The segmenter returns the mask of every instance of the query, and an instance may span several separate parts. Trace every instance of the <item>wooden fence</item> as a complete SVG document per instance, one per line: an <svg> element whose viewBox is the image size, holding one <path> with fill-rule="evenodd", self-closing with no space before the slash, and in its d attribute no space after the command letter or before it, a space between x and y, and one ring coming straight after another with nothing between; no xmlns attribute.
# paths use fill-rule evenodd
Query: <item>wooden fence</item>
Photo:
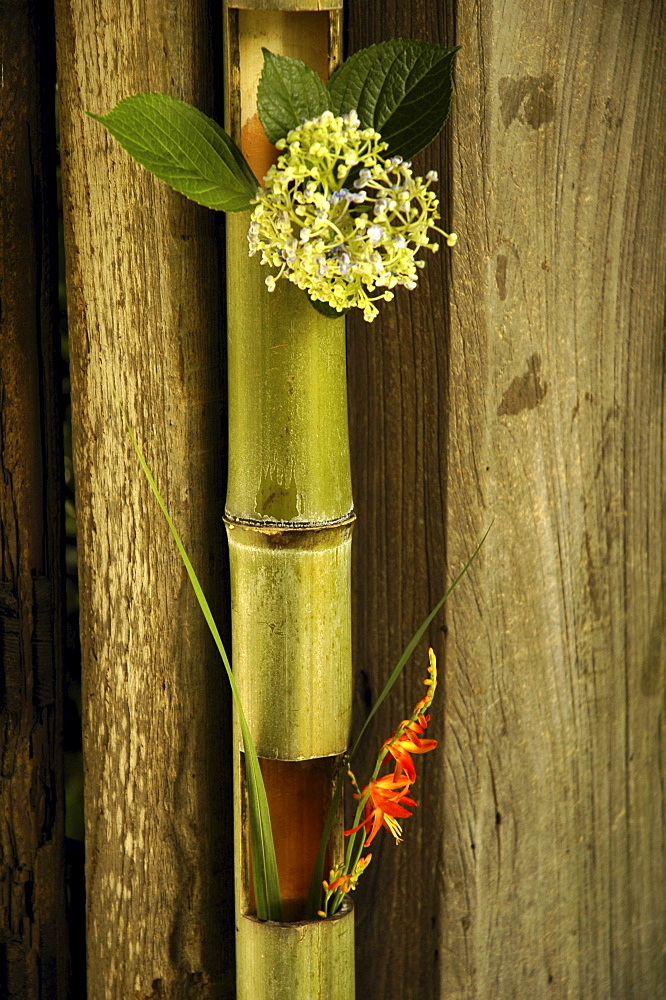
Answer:
<svg viewBox="0 0 666 1000"><path fill-rule="evenodd" d="M0 998L65 997L66 970L64 819L62 746L62 644L63 580L61 559L63 498L59 416L56 191L54 98L55 68L52 13L40 16L35 5L9 1L0 9L0 665Z"/></svg>
<svg viewBox="0 0 666 1000"><path fill-rule="evenodd" d="M455 251L428 261L417 292L396 297L373 325L348 320L350 418L358 521L353 538L356 716L360 722L409 637L493 520L485 548L430 637L442 665L443 691L430 723L441 749L424 761L416 811L401 847L382 843L356 894L358 996L415 1000L655 1000L666 993L665 693L666 689L664 318L666 302L666 7L657 0L412 0L349 0L345 14L348 51L397 35L460 46L452 121L418 164L440 170L444 224L461 234ZM83 111L104 112L129 93L156 89L190 101L221 120L221 5L195 0L180 3L55 0L78 516L84 692L88 993L90 1000L231 999L234 994L229 705L226 682L173 547L139 473L117 412L122 399L221 622L227 621L227 566L222 519L226 457L222 220L182 199L134 165ZM38 546L56 516L39 496L19 506L17 482L55 490L53 458L40 476L17 466L31 457L20 447L54 419L41 410L53 389L47 350L34 347L50 307L36 278L47 242L18 242L25 216L42 233L40 185L20 186L34 166L50 94L12 98L41 49L12 47L12 33L34 39L43 5L5 0L13 19L3 18L3 231L0 424L0 647L4 664L2 760L15 750L23 770L4 768L0 836L0 993L10 998L65 997L58 680L44 705L35 693L35 599L51 542ZM413 671L399 683L368 737L366 760L416 697ZM30 789L45 787L41 767L52 773L54 824L16 835L42 806ZM16 633L24 637L19 674L12 674ZM40 952L52 962L39 994Z"/></svg>

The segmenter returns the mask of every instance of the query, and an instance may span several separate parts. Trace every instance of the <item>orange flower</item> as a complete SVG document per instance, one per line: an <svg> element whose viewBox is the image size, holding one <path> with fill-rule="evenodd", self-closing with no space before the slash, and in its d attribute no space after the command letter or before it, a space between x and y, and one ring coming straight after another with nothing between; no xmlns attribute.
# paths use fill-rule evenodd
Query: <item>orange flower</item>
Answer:
<svg viewBox="0 0 666 1000"><path fill-rule="evenodd" d="M402 829L398 819L412 815L403 805L416 806L416 802L407 796L411 783L406 775L396 778L392 773L379 778L370 781L370 785L364 788L361 795L365 795L369 786L370 792L365 807L365 818L359 825L349 830L344 831L345 835L353 834L364 827L372 827L365 843L368 847L382 826L390 831L397 843L401 842Z"/></svg>
<svg viewBox="0 0 666 1000"><path fill-rule="evenodd" d="M324 880L323 884L325 891L330 894L337 890L343 893L348 893L356 888L359 878L372 859L372 853L358 859L355 869L351 873L340 875L329 883ZM331 872L331 877L337 873ZM341 865L336 871L341 870Z"/></svg>
<svg viewBox="0 0 666 1000"><path fill-rule="evenodd" d="M329 883L323 882L324 888L327 892L333 892L339 889L342 893L348 893L356 886L352 886L352 873L340 876Z"/></svg>
<svg viewBox="0 0 666 1000"><path fill-rule="evenodd" d="M437 746L437 741L432 739L423 739L422 735L426 730L430 717L426 712L432 702L437 684L436 660L433 650L429 649L429 672L430 676L423 681L428 689L426 695L415 704L411 718L403 721L389 740L385 741L382 748L388 751L396 762L393 778L397 779L405 774L412 784L417 777L411 754L419 754L428 752Z"/></svg>
<svg viewBox="0 0 666 1000"><path fill-rule="evenodd" d="M422 754L434 749L439 744L433 739L423 739L422 735L425 731L430 718L428 715L419 715L415 719L403 721L397 731L398 735L386 741L383 745L396 762L393 778L397 779L404 773L412 784L417 776L411 754Z"/></svg>
<svg viewBox="0 0 666 1000"><path fill-rule="evenodd" d="M418 701L413 710L412 719L419 715L423 715L432 703L437 685L437 678L436 657L431 647L429 650L429 663L428 672L431 676L423 681L428 690L423 698Z"/></svg>

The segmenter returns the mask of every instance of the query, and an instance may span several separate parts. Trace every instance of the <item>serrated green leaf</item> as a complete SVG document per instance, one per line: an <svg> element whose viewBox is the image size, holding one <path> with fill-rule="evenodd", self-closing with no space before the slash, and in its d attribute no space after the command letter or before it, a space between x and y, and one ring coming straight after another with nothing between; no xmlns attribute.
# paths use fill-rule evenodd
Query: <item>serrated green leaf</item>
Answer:
<svg viewBox="0 0 666 1000"><path fill-rule="evenodd" d="M442 128L450 110L452 91L452 72L454 56L459 47L449 48L413 40L395 39L360 50L344 62L332 75L328 85L332 111L339 116L355 108L364 127L373 127L389 145L386 156L399 154L408 160L431 142Z"/></svg>
<svg viewBox="0 0 666 1000"><path fill-rule="evenodd" d="M277 864L267 797L256 750L245 716L240 697L226 651L208 603L182 541L132 430L123 412L126 426L141 466L170 530L204 616L224 665L237 711L243 740L245 769L248 796L253 882L257 915L260 919L282 921L282 911Z"/></svg>
<svg viewBox="0 0 666 1000"><path fill-rule="evenodd" d="M329 106L329 98L326 86L317 74L302 61L273 53L263 47L264 65L258 88L257 103L260 120L270 142L274 144L302 123L303 119L309 120L320 116Z"/></svg>
<svg viewBox="0 0 666 1000"><path fill-rule="evenodd" d="M233 141L217 123L190 105L164 94L149 93L134 95L122 100L106 115L87 114L104 125L134 159L165 183L192 200L212 209L228 211L244 211L253 208L252 201L258 190L258 183L241 152Z"/></svg>
<svg viewBox="0 0 666 1000"><path fill-rule="evenodd" d="M350 311L350 307L342 310L336 309L325 302L313 299L308 295L309 300L314 309L327 318L337 319L345 316Z"/></svg>

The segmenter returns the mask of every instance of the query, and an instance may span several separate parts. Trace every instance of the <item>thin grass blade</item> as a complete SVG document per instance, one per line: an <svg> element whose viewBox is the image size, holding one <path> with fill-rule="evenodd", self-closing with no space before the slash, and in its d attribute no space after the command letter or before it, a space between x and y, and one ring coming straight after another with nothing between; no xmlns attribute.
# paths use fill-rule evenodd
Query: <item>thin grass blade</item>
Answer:
<svg viewBox="0 0 666 1000"><path fill-rule="evenodd" d="M316 857L306 905L306 919L315 919L320 908L325 857L328 843L338 809L344 786L346 775L346 768L342 768L335 785L333 797L327 814Z"/></svg>
<svg viewBox="0 0 666 1000"><path fill-rule="evenodd" d="M463 568L450 585L443 596L426 618L405 648L402 655L367 718L345 760L347 762L353 757L370 722L396 682L409 659L429 626L447 599L467 572L477 556L492 526L492 521L481 540ZM325 855L339 803L346 774L346 767L343 767L337 780L332 799L325 822L313 870L307 905L307 916L313 920L320 906Z"/></svg>
<svg viewBox="0 0 666 1000"><path fill-rule="evenodd" d="M447 589L445 593L426 618L407 645L383 689L372 708L349 753L349 760L353 757L369 724L395 684L415 649L433 620L455 588L468 571L483 545L492 526L492 521L472 555Z"/></svg>
<svg viewBox="0 0 666 1000"><path fill-rule="evenodd" d="M172 534L203 614L224 664L238 714L244 746L245 770L248 794L252 856L252 865L257 915L260 919L282 921L282 911L276 857L269 810L265 789L256 751L243 710L228 657L208 603L181 539L130 426L124 418L133 445L144 473Z"/></svg>

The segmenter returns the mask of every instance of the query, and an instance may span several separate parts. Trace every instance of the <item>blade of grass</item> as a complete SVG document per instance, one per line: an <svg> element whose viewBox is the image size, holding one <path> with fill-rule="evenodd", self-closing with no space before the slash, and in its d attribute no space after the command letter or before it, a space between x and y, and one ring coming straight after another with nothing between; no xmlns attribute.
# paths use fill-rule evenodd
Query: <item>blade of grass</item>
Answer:
<svg viewBox="0 0 666 1000"><path fill-rule="evenodd" d="M445 602L473 563L486 539L492 525L492 521L478 545L464 566L447 589L445 593L426 618L407 645L367 718L345 760L345 765L353 757L370 722L398 679L409 659L431 623ZM314 866L307 903L306 914L311 920L317 915L320 905L325 854L341 795L346 773L344 765L338 777L322 834Z"/></svg>
<svg viewBox="0 0 666 1000"><path fill-rule="evenodd" d="M478 545L464 566L447 589L445 593L426 618L407 645L390 677L376 701L357 737L349 754L349 760L353 757L365 732L374 716L398 679L409 659L435 617L452 592L467 572L477 556L492 526L492 521Z"/></svg>
<svg viewBox="0 0 666 1000"><path fill-rule="evenodd" d="M123 413L128 432L146 478L166 520L204 616L223 662L227 674L238 715L243 741L249 807L253 876L257 914L260 919L282 921L282 913L277 864L268 803L256 751L244 713L229 660L211 611L196 574L159 490L142 453L132 429Z"/></svg>

